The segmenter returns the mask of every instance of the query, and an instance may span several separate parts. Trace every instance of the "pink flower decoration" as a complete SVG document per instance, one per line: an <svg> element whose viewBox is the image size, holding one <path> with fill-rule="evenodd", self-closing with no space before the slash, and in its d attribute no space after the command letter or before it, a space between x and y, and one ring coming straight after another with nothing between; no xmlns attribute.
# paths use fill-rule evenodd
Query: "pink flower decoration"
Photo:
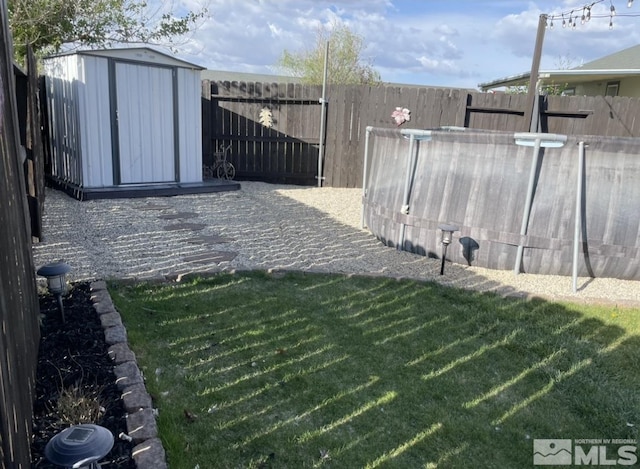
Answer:
<svg viewBox="0 0 640 469"><path fill-rule="evenodd" d="M400 107L396 107L394 112L393 112L391 116L395 121L397 126L401 125L405 122L410 121L410 113L411 111L409 109Z"/></svg>

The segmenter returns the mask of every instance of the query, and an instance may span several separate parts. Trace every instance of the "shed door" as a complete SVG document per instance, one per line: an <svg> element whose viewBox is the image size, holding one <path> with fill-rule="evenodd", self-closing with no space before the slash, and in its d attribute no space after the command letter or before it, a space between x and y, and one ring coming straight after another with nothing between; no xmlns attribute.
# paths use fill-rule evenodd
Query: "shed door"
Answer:
<svg viewBox="0 0 640 469"><path fill-rule="evenodd" d="M120 184L164 182L176 182L174 121L173 70L168 68L117 62L115 66L117 106L116 111L118 130Z"/></svg>

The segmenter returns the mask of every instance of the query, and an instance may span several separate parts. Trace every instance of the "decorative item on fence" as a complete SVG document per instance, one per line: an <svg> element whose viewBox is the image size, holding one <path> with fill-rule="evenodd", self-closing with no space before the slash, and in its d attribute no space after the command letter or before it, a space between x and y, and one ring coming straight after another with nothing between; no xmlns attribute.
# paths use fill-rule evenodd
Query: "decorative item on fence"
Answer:
<svg viewBox="0 0 640 469"><path fill-rule="evenodd" d="M273 119L272 112L268 107L267 109L266 107L261 109L259 116L259 123L268 128L271 128L273 125Z"/></svg>
<svg viewBox="0 0 640 469"><path fill-rule="evenodd" d="M411 111L409 109L400 107L396 107L394 112L393 112L391 116L395 121L397 126L399 126L408 121L410 121L411 117L410 115Z"/></svg>

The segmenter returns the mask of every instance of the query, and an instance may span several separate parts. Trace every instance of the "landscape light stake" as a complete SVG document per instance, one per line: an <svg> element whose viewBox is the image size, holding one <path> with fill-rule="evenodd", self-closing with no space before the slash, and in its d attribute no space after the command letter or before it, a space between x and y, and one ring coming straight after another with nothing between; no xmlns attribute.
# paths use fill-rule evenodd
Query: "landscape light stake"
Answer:
<svg viewBox="0 0 640 469"><path fill-rule="evenodd" d="M37 275L47 278L47 285L49 292L56 297L61 317L61 320L64 324L65 318L62 298L67 292L67 287L66 274L72 269L69 265L61 261L49 264L48 264L37 270Z"/></svg>
<svg viewBox="0 0 640 469"><path fill-rule="evenodd" d="M45 457L52 463L67 468L90 469L96 469L100 467L97 462L110 452L114 444L114 438L110 431L104 427L92 424L81 424L67 428L54 436L47 444L45 448Z"/></svg>
<svg viewBox="0 0 640 469"><path fill-rule="evenodd" d="M440 275L444 275L445 262L447 249L449 244L451 244L452 238L454 232L459 230L459 226L448 224L442 224L438 227L441 231L441 242L443 247L443 251L441 264Z"/></svg>

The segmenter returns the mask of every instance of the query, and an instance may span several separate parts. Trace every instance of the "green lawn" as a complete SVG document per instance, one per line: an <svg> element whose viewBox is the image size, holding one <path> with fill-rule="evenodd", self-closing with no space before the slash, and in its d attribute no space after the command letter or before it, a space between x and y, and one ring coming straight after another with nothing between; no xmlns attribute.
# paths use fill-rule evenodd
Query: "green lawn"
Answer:
<svg viewBox="0 0 640 469"><path fill-rule="evenodd" d="M564 305L537 300L522 301L413 281L324 275L244 273L228 274L176 284L109 284L110 293L127 326L130 342L159 411L160 432L171 468L349 468L533 468L533 439L637 438L640 416L640 310Z"/></svg>

